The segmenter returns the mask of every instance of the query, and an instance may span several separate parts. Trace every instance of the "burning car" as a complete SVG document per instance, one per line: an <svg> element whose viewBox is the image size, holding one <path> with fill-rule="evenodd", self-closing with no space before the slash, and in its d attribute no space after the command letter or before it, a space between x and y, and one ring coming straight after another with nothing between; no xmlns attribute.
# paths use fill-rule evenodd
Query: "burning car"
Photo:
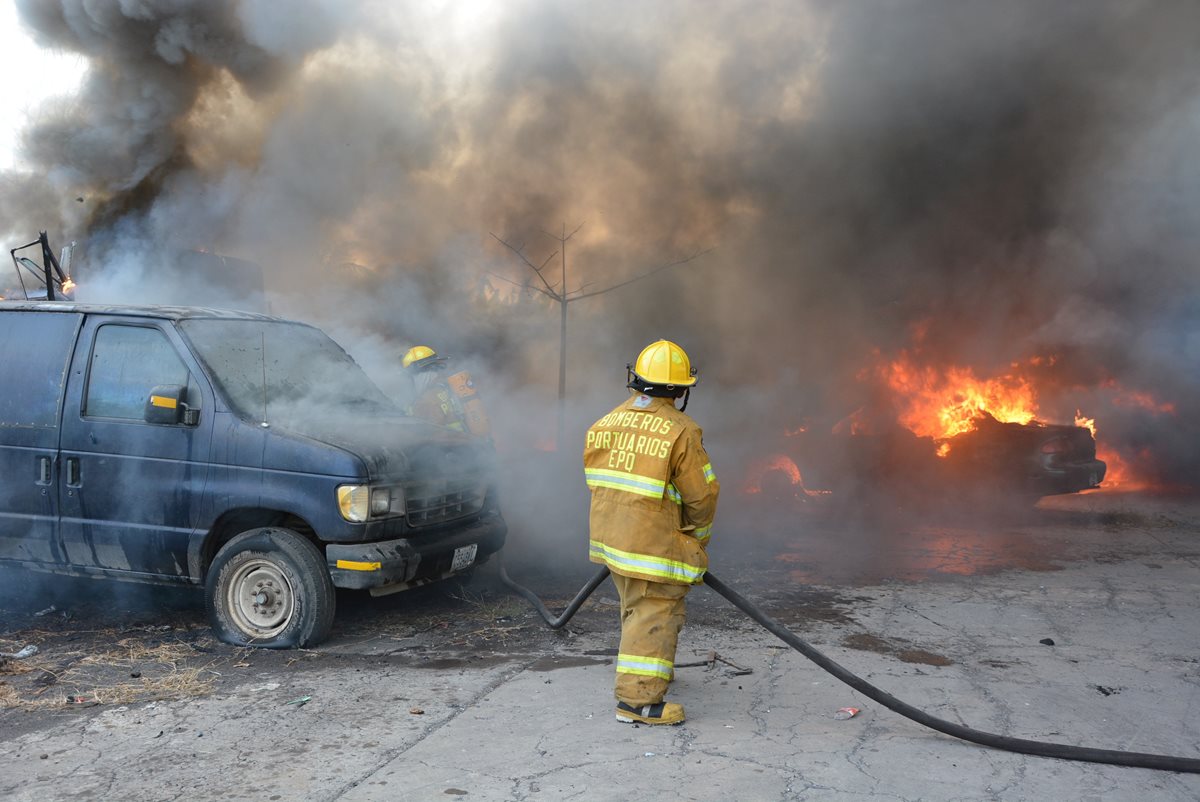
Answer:
<svg viewBox="0 0 1200 802"><path fill-rule="evenodd" d="M956 436L940 447L946 468L956 480L990 484L1004 490L1032 497L1070 493L1098 487L1105 477L1106 463L1096 458L1096 442L1091 432L1083 426L1048 424L1035 421L1023 424L1013 422L1003 423L984 413L978 418L974 429Z"/></svg>
<svg viewBox="0 0 1200 802"><path fill-rule="evenodd" d="M816 444L816 453L827 455L832 471L831 486L846 487L848 478L905 498L962 500L986 498L1030 499L1096 488L1106 475L1106 464L1097 458L1093 422L1076 413L1076 425L1049 424L1038 420L1037 391L1027 369L1054 362L1034 357L1028 365L1014 363L1001 375L981 378L969 367L924 363L906 351L891 360L875 354L875 365L860 377L869 384L871 401L832 426L828 439Z"/></svg>
<svg viewBox="0 0 1200 802"><path fill-rule="evenodd" d="M139 582L203 585L211 623L223 641L278 648L314 644L328 635L333 623L336 587L368 590L375 595L399 591L468 570L502 547L507 531L497 503L491 449L467 437L404 415L337 344L313 326L260 315L191 308L106 306L65 303L0 303L0 341L8 344L0 387L0 567Z"/></svg>
<svg viewBox="0 0 1200 802"><path fill-rule="evenodd" d="M782 441L783 450L749 465L743 490L751 495L839 503L886 498L908 504L987 499L1034 500L1049 495L1071 493L1098 487L1106 476L1106 463L1096 458L1096 442L1089 428L1077 425L1001 422L985 412L976 416L970 428L944 440L918 434L892 420L870 419L861 410L831 426L808 425L791 431Z"/></svg>

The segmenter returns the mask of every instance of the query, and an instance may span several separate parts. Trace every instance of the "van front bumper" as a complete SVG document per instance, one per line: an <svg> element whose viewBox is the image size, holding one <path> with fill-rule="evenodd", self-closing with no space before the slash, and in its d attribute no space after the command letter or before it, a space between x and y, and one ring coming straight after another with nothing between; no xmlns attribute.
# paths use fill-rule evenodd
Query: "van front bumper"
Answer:
<svg viewBox="0 0 1200 802"><path fill-rule="evenodd" d="M503 546L508 527L499 513L491 513L460 529L423 532L407 538L365 543L326 545L327 566L334 586L351 589L371 589L392 592L434 581L465 570L484 561ZM477 546L474 562L453 570L452 565L456 549Z"/></svg>

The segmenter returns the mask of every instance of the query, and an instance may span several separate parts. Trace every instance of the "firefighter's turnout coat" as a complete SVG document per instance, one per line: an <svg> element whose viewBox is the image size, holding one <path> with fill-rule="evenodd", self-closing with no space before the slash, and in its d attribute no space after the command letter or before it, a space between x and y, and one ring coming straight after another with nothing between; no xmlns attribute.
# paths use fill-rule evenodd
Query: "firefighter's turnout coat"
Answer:
<svg viewBox="0 0 1200 802"><path fill-rule="evenodd" d="M419 394L408 409L409 414L434 424L462 432L467 431L464 415L460 405L448 385L442 382L433 382Z"/></svg>
<svg viewBox="0 0 1200 802"><path fill-rule="evenodd" d="M592 495L590 514L590 560L606 564L614 574L661 583L689 585L699 583L707 567L706 546L709 540L720 487L703 446L701 429L690 417L675 408L671 400L637 394L592 425L587 433L584 455L585 476Z"/></svg>
<svg viewBox="0 0 1200 802"><path fill-rule="evenodd" d="M479 437L490 439L491 429L489 420L469 373L465 371L460 371L441 381L432 381L424 390L420 391L407 413L438 425Z"/></svg>
<svg viewBox="0 0 1200 802"><path fill-rule="evenodd" d="M637 394L595 423L587 433L584 455L585 476L592 495L590 518L590 560L608 565L621 600L622 635L616 667L616 698L634 706L660 703L672 678L678 634L684 622L684 599L691 585L700 582L707 567L706 546L711 535L719 486L702 443L701 430L690 417L675 408L671 400Z"/></svg>

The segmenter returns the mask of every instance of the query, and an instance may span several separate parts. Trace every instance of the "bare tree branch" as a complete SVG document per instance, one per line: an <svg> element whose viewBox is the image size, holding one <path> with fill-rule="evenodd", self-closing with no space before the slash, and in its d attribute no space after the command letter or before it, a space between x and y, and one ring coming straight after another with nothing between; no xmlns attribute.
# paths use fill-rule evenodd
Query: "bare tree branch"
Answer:
<svg viewBox="0 0 1200 802"><path fill-rule="evenodd" d="M539 276L543 276L543 281L547 283L553 291L557 292L556 288L559 282L548 283L544 276L543 272L552 259L558 254L558 250L550 254L543 262L540 268L535 268L535 272L537 272Z"/></svg>
<svg viewBox="0 0 1200 802"><path fill-rule="evenodd" d="M667 263L601 290L583 293L579 291L573 296L564 297L567 303L603 294L649 277L669 268L691 262L714 250L710 248L692 254L682 259Z"/></svg>
<svg viewBox="0 0 1200 802"><path fill-rule="evenodd" d="M535 291L557 301L560 300L557 295L546 290L528 283L520 283L492 271L486 271L488 276L489 275L521 289Z"/></svg>
<svg viewBox="0 0 1200 802"><path fill-rule="evenodd" d="M540 232L548 237L565 245L566 242L568 241L582 228L586 221L579 224L571 233L564 236L552 234L543 230Z"/></svg>
<svg viewBox="0 0 1200 802"><path fill-rule="evenodd" d="M546 279L542 271L549 262L556 254L551 254L543 263L541 268L533 264L523 253L521 249L517 248L500 238L492 232L489 232L494 239L512 252L526 265L536 273L545 287L545 291L551 298L561 301L563 298Z"/></svg>
<svg viewBox="0 0 1200 802"><path fill-rule="evenodd" d="M567 341L568 303L607 293L654 275L669 268L690 262L710 252L711 248L656 267L605 288L597 290L588 290L598 282L592 281L583 282L576 290L568 291L567 260L567 244L585 224L580 222L568 235L564 221L561 236L542 231L543 235L560 243L561 248L546 258L540 266L534 265L523 252L524 245L514 246L489 231L494 239L509 250L538 277L543 287L538 287L528 283L522 285L504 276L494 273L488 274L508 283L527 289L533 289L560 304L558 410L555 443L560 446L563 442L564 433L567 363ZM551 284L544 272L554 258L561 255L561 279L555 284Z"/></svg>

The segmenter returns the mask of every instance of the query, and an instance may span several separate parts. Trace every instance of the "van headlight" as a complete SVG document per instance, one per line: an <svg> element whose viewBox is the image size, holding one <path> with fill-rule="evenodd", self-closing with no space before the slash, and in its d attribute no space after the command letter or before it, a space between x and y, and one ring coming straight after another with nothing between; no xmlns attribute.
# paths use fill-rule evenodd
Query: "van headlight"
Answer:
<svg viewBox="0 0 1200 802"><path fill-rule="evenodd" d="M358 523L373 519L402 515L406 512L403 489L398 486L342 485L337 487L337 498L339 510L343 518L348 521Z"/></svg>

